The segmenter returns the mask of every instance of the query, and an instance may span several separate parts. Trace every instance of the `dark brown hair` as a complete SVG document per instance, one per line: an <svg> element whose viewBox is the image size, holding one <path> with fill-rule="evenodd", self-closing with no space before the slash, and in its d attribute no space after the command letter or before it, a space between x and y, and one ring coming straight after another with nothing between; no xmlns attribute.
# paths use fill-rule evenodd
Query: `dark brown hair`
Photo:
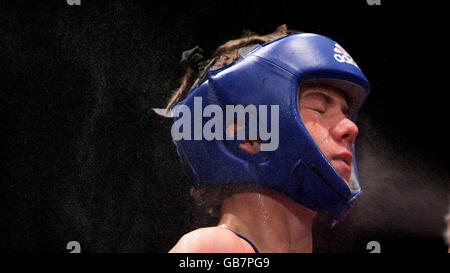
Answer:
<svg viewBox="0 0 450 273"><path fill-rule="evenodd" d="M239 49L252 44L261 44L269 42L292 33L300 32L293 30L289 30L285 24L278 26L274 32L264 35L258 35L249 31L244 31L242 37L237 39L231 40L220 46L215 50L211 57L211 58L218 58L211 69L215 69L232 63L240 58ZM188 67L185 74L181 79L181 84L178 88L172 95L166 108L167 111L171 109L175 104L185 98L194 83L199 76L199 72L190 67Z"/></svg>

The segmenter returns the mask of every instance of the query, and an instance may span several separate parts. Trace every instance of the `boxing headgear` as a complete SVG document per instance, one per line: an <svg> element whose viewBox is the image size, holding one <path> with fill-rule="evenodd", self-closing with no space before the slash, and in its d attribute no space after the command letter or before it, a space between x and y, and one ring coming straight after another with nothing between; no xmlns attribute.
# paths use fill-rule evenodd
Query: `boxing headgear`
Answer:
<svg viewBox="0 0 450 273"><path fill-rule="evenodd" d="M238 147L242 141L237 139L229 140L196 140L178 139L174 140L184 171L195 186L206 186L215 184L230 185L255 185L272 189L313 210L330 213L336 220L344 217L361 192L357 169L354 143L351 148L353 155L352 171L348 186L320 150L303 124L298 107L298 92L301 85L308 82L319 82L334 86L345 92L352 115L351 120L355 122L360 108L369 93L369 83L357 65L344 49L331 39L317 34L299 33L289 35L256 47L234 63L208 72L202 82L190 92L186 98L173 107L176 122L180 117L176 106L185 105L194 113L194 106L201 97L202 106L217 105L225 110L226 105L234 105L277 106L279 110L278 116L272 111L267 111L267 120L277 119L277 129L268 121L268 130L279 129L279 141L277 149L262 151L255 154L246 153ZM208 119L201 119L201 126L193 125L189 129L193 131L203 128ZM225 125L231 121L223 117Z"/></svg>

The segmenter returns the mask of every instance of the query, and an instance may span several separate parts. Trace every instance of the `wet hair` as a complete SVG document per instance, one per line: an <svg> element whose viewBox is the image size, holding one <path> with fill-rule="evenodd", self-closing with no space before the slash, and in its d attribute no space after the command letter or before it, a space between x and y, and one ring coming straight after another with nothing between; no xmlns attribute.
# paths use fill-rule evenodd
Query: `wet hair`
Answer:
<svg viewBox="0 0 450 273"><path fill-rule="evenodd" d="M274 32L264 35L258 35L249 31L244 31L241 38L231 40L218 47L211 56L211 58L217 58L211 69L216 69L234 62L240 58L239 49L254 44L261 44L266 43L290 34L300 32L293 30L289 30L285 24L278 26ZM166 110L170 110L176 103L184 99L188 94L192 86L199 76L200 72L189 66L180 81L181 83L172 95L167 105Z"/></svg>
<svg viewBox="0 0 450 273"><path fill-rule="evenodd" d="M209 69L214 69L231 64L239 59L241 56L239 49L255 44L263 44L277 39L292 33L297 33L301 31L289 30L285 24L284 24L277 27L274 32L264 35L259 35L252 32L244 30L243 34L240 38L227 41L216 49L210 57L215 60L214 64ZM199 207L215 217L220 217L223 200L235 193L246 191L248 187L244 186L232 186L217 185L205 187L192 187L190 193ZM189 93L195 83L201 75L202 72L192 67L187 67L185 74L180 80L181 84L173 93L166 107L167 112L177 103L185 98Z"/></svg>

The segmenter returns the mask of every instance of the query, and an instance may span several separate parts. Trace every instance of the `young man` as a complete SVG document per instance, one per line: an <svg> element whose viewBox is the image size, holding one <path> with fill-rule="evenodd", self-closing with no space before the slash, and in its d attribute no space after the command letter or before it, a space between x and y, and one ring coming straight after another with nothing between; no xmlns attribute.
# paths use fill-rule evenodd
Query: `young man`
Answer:
<svg viewBox="0 0 450 273"><path fill-rule="evenodd" d="M216 133L224 131L228 138L209 139L173 137L186 174L195 186L195 191L220 194L199 194L201 201L206 201L220 219L217 226L197 229L183 236L169 252L312 252L312 223L317 212L324 212L337 221L343 218L361 192L359 184L354 153L354 142L359 130L355 124L356 116L369 91L369 83L353 60L343 48L328 38L320 35L303 33L289 34L284 25L272 34L230 41L218 49L212 59L204 62L198 73L188 72L182 85L169 104L168 109L172 109L176 124L187 113L198 113L198 102L201 97L202 106L211 105L226 109L230 106L242 105L250 107L243 121L233 116L215 114L218 120L223 121L223 126L215 126ZM190 129L198 133L209 121L202 120L200 126L194 124ZM255 119L259 126L256 133L249 128ZM182 112L176 110L180 105L191 110ZM252 112L250 106L267 111ZM183 134L191 126L184 123ZM237 137L241 131L245 133L245 139ZM270 120L268 127L260 125ZM192 50L189 55L199 54ZM252 120L251 115L260 114ZM272 132L269 139L265 133Z"/></svg>

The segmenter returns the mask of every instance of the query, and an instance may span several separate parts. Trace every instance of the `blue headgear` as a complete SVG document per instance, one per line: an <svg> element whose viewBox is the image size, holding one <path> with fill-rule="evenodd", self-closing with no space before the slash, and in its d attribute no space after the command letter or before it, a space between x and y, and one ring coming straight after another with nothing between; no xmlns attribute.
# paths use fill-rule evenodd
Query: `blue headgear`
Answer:
<svg viewBox="0 0 450 273"><path fill-rule="evenodd" d="M306 129L301 119L298 107L298 94L300 85L307 82L320 82L337 87L346 93L349 106L352 112L351 120L355 121L360 108L369 93L369 82L347 52L334 41L324 36L306 33L298 33L289 35L256 47L234 63L208 72L202 82L190 92L188 96L176 105L186 105L194 114L194 97L201 97L203 106L214 104L225 109L225 105L279 105L279 147L273 151L261 151L256 154L250 154L243 151L238 147L241 141L236 140L174 140L185 173L195 186L206 186L215 184L228 185L255 185L265 187L281 193L312 210L326 212L338 219L344 217L361 192L356 165L355 146L351 147L353 155L352 174L348 186L320 150ZM271 117L271 111L267 111L269 121ZM202 120L203 126L207 120ZM181 117L174 117L175 121Z"/></svg>

